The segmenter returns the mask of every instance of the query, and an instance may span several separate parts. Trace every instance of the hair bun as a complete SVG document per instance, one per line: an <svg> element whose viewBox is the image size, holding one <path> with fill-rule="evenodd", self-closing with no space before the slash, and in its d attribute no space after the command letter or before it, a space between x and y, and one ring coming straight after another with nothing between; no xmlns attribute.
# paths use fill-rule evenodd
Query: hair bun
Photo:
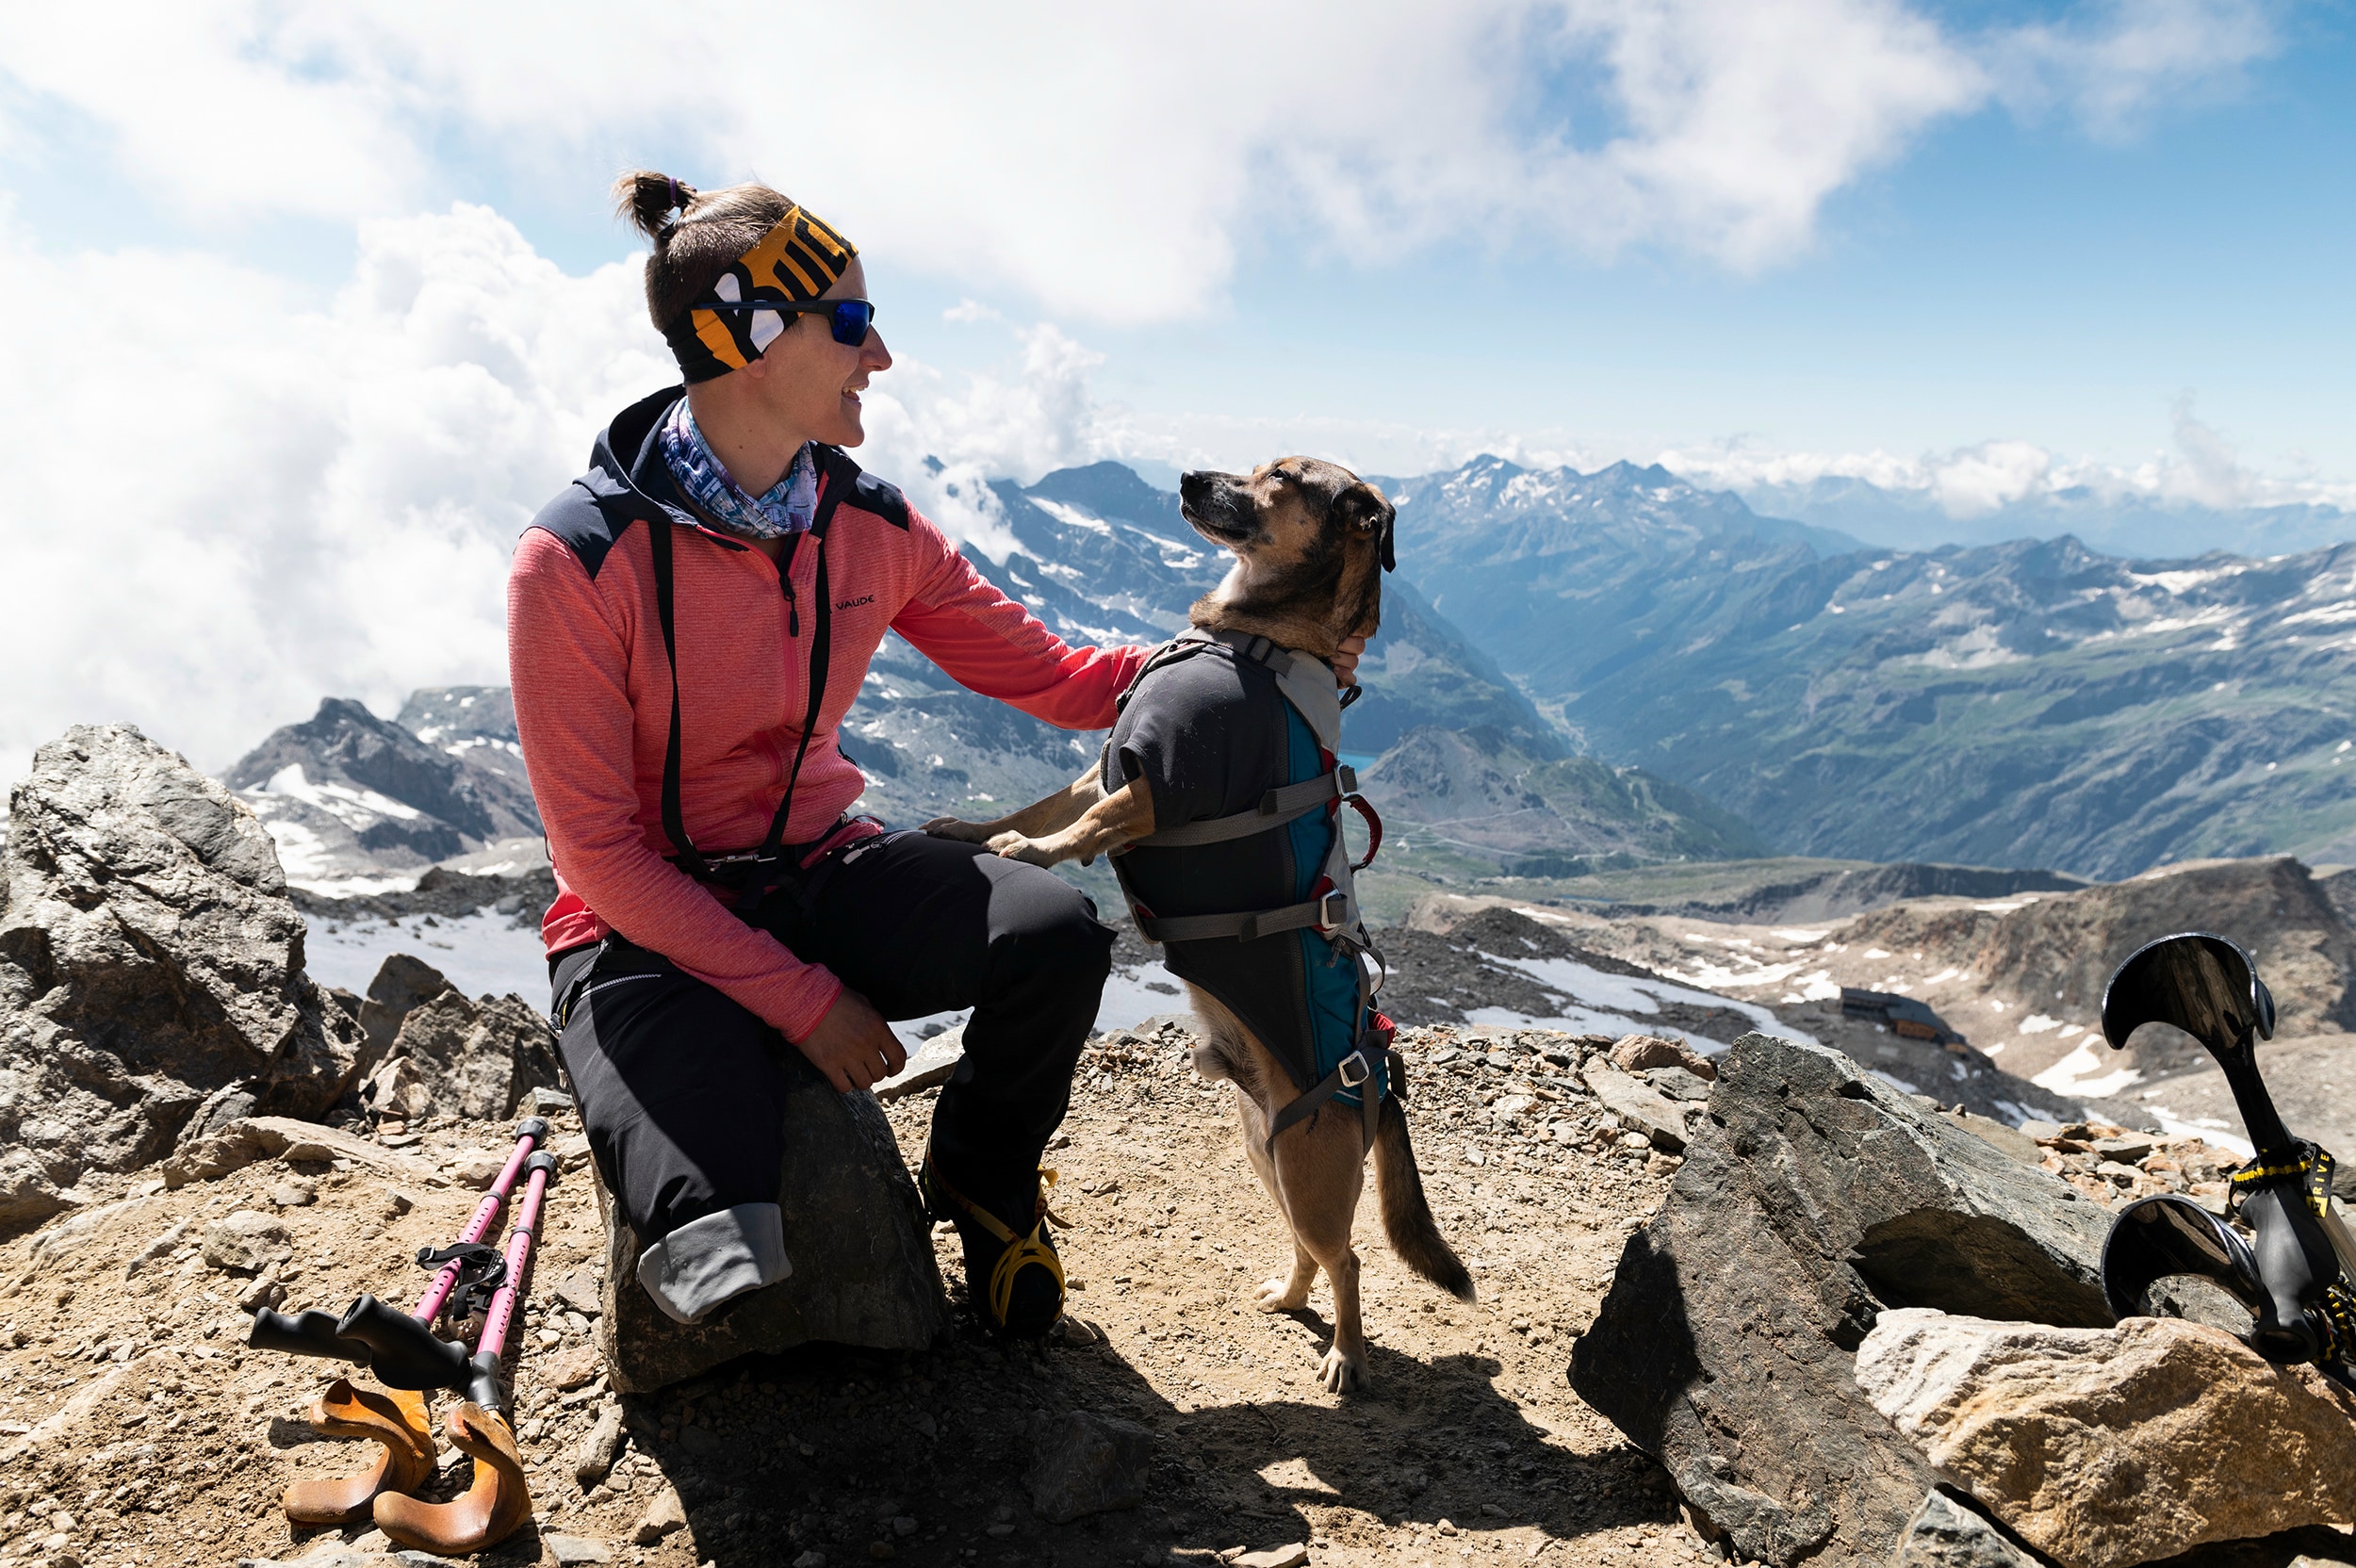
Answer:
<svg viewBox="0 0 2356 1568"><path fill-rule="evenodd" d="M664 173L646 169L623 172L613 186L616 214L649 238L659 241L676 225L669 214L685 209L698 194L695 188Z"/></svg>

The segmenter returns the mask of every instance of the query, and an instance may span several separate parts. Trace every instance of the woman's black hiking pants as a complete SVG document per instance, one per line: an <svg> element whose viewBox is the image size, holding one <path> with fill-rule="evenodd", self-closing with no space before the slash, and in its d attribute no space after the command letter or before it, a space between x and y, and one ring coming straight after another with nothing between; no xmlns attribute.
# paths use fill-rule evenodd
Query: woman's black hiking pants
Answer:
<svg viewBox="0 0 2356 1568"><path fill-rule="evenodd" d="M1039 1156L1068 1107L1072 1074L1098 1008L1113 939L1085 895L1048 871L997 857L983 847L904 830L854 843L765 899L754 920L805 961L822 964L891 1021L972 1007L963 1058L941 1091L932 1123L932 1152L945 1179L973 1200L1028 1228ZM550 960L561 1048L600 1174L641 1243L640 1282L667 1315L692 1322L726 1299L790 1274L778 1209L785 1097L822 1078L778 1032L716 989L618 935Z"/></svg>

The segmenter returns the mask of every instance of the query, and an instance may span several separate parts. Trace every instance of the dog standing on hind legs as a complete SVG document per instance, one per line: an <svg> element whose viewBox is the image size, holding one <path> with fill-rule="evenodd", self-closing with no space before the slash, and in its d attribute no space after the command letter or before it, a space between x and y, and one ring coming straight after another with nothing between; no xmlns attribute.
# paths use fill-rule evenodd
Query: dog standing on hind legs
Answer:
<svg viewBox="0 0 2356 1568"><path fill-rule="evenodd" d="M1206 1038L1194 1059L1203 1076L1232 1082L1249 1155L1294 1235L1294 1267L1261 1290L1263 1311L1299 1309L1321 1267L1334 1287L1334 1338L1321 1373L1329 1390L1350 1391L1366 1376L1358 1260L1350 1243L1368 1151L1374 1154L1384 1230L1402 1262L1462 1298L1472 1298L1470 1278L1432 1220L1399 1103L1404 1086L1388 1022L1372 1009L1372 949L1358 910L1338 814L1346 803L1365 815L1379 848L1380 825L1337 758L1341 707L1331 662L1347 637L1373 635L1379 625L1382 573L1392 566L1394 509L1376 488L1335 465L1291 457L1242 476L1190 472L1181 482L1182 515L1201 536L1236 557L1223 582L1190 609L1190 630L1153 655L1121 702L1121 717L1097 765L1064 790L994 823L935 820L926 829L1038 865L1112 855L1135 921L1187 987Z"/></svg>

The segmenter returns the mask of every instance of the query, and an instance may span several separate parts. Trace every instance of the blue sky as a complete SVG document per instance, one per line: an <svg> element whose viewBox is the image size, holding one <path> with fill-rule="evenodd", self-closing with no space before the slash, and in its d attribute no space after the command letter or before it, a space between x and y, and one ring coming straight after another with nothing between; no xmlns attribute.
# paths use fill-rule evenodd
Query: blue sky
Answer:
<svg viewBox="0 0 2356 1568"><path fill-rule="evenodd" d="M2261 470L2356 481L2356 435L2346 372L2356 333L2347 276L2356 221L2356 19L2344 4L2184 6L2245 37L2245 60L2161 81L2112 122L2092 123L2060 87L2028 106L2002 95L1893 133L1824 193L1797 242L1739 264L1672 236L1644 235L1599 256L1552 236L1472 223L1421 239L1392 259L1328 242L1317 219L1275 194L1233 216L1234 266L1199 295L1125 313L999 268L961 274L952 246L868 245L894 345L931 365L987 372L1011 362L1008 326L1052 321L1105 357L1090 386L1209 458L1220 424L1522 434L1543 449L1612 455L1738 440L1820 452L1925 452L2010 437L2075 458L2131 465L2168 444L2170 407L2184 395ZM535 148L486 130L428 90L399 118L422 169L418 202L480 201L512 220L541 253L575 273L631 253L631 241L603 212L601 176L626 162L650 162L710 182L752 171L800 187L791 138L753 135L728 146L682 103ZM48 247L183 244L247 260L324 298L347 281L356 248L351 215L178 207L126 170L104 112L19 81L11 97L41 140L9 148L5 185L33 242ZM1533 135L1565 128L1589 148L1628 132L1629 115L1610 71L1583 53L1530 74L1513 119ZM2118 25L2103 6L1920 7L1919 15L1962 42L2012 27ZM943 321L942 311L969 299L997 310L1005 323ZM860 215L871 194L844 188L826 209ZM891 80L889 42L875 41L876 77ZM1516 24L1497 22L1484 44L1501 49ZM1010 205L1027 199L1018 171L1006 178Z"/></svg>
<svg viewBox="0 0 2356 1568"><path fill-rule="evenodd" d="M0 318L0 403L33 438L0 529L10 567L61 586L0 631L0 661L52 677L0 722L0 766L67 723L110 713L163 726L213 763L334 689L389 709L411 684L499 678L504 552L610 412L667 374L603 187L620 166L651 163L706 186L758 173L801 197L860 242L899 368L879 383L866 460L984 548L994 524L947 494L950 482L1110 457L1238 466L1297 449L1404 475L1493 449L1530 463L1661 459L1710 484L1854 475L1933 498L1957 518L2073 483L2223 509L2290 499L2356 504L2348 258L2356 253L2356 16L2343 0L2115 0L1966 8L1911 0L1317 0L1155 9L1022 3L990 9L872 0L837 57L739 43L840 24L835 8L742 4L644 8L194 0L123 8L23 8L0 21L0 274L24 306ZM137 519L137 547L59 518Z"/></svg>

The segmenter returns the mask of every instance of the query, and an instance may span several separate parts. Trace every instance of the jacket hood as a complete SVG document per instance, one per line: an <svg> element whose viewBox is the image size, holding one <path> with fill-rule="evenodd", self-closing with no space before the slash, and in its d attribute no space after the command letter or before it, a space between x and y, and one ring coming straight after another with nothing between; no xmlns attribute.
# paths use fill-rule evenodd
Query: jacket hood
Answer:
<svg viewBox="0 0 2356 1568"><path fill-rule="evenodd" d="M699 519L690 510L662 455L658 432L673 408L685 395L684 384L674 384L633 403L615 416L594 441L589 470L578 481L600 502L637 500L641 506L660 507L680 524L699 527Z"/></svg>

